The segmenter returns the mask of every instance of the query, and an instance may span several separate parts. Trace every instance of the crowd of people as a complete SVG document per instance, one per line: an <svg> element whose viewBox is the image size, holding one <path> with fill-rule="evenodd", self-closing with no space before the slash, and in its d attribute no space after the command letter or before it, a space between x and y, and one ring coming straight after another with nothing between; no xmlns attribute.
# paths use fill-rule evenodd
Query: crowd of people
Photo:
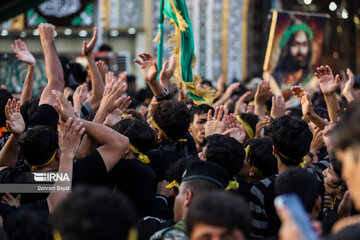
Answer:
<svg viewBox="0 0 360 240"><path fill-rule="evenodd" d="M284 194L294 193L298 196L319 239L360 239L360 159L360 121L359 90L354 87L354 75L348 68L346 77L334 76L329 65L316 68L317 87L308 92L299 85L293 86L285 100L282 95L273 96L270 89L270 80L234 82L226 86L224 77L220 77L214 87L211 81L202 80L197 88L213 88L217 94L213 104L194 104L179 80L176 85L172 80L176 65L175 56L164 62L160 72L154 58L148 53L140 53L134 61L141 69L147 88L137 91L135 77L122 73L115 73L109 70L104 61L97 61L92 54L97 40L96 28L90 42L83 42L82 53L88 64L88 74L79 74L58 56L54 42L54 25L41 23L38 29L44 56L47 85L38 97L32 95L33 78L36 61L22 40L17 40L11 46L18 60L29 65L20 98L16 99L6 88L0 90L0 183L2 187L40 183L31 179L32 173L51 173L68 174L68 179L56 178L53 183L57 190L46 192L3 192L0 207L1 224L0 239L108 240L143 239L280 239L305 240L306 236L296 218L286 206L275 208L273 199ZM70 186L72 191L60 191Z"/></svg>

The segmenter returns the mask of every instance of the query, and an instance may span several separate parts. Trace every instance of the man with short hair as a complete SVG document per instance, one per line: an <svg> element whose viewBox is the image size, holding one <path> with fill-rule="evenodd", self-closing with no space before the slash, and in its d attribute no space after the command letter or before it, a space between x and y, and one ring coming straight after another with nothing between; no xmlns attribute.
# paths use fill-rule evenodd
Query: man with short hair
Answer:
<svg viewBox="0 0 360 240"><path fill-rule="evenodd" d="M312 139L312 134L306 122L300 119L285 115L276 119L275 119L271 126L272 131L271 135L273 147L273 153L277 160L278 174L277 174L254 183L250 190L250 207L252 214L252 231L250 235L253 238L262 239L276 235L280 226L280 221L277 216L273 202L275 197L274 192L275 181L278 176L285 171L290 168L298 166L303 162L303 157L308 153Z"/></svg>
<svg viewBox="0 0 360 240"><path fill-rule="evenodd" d="M227 192L212 192L203 195L195 200L193 204L190 206L186 221L190 240L215 239L242 240L248 239L250 228L250 211L247 202L242 198L234 194Z"/></svg>
<svg viewBox="0 0 360 240"><path fill-rule="evenodd" d="M203 147L203 141L205 138L205 125L207 122L207 118L208 112L210 109L213 113L214 112L214 108L206 104L202 104L198 105L193 105L190 109L191 119L190 126L189 131L190 129L190 133L194 139L197 149L198 152L201 152Z"/></svg>
<svg viewBox="0 0 360 240"><path fill-rule="evenodd" d="M179 192L175 198L174 211L174 221L177 223L172 227L161 230L154 234L151 238L152 240L161 239L188 239L185 219L188 213L189 207L195 198L197 198L206 193L212 191L224 189L227 185L229 180L229 176L223 168L216 163L200 161L196 161L190 165L184 173L179 188Z"/></svg>

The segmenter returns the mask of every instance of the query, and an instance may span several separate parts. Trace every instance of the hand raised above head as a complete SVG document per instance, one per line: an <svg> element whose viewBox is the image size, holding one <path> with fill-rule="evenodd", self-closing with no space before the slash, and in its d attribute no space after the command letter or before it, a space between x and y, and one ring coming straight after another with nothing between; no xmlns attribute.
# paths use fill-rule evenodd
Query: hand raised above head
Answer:
<svg viewBox="0 0 360 240"><path fill-rule="evenodd" d="M92 54L93 50L95 47L97 40L97 36L98 32L97 28L94 28L93 36L89 43L88 43L85 41L83 41L82 55L83 54L85 56L90 56Z"/></svg>
<svg viewBox="0 0 360 240"><path fill-rule="evenodd" d="M52 92L55 96L58 103L55 103L53 107L56 110L63 122L65 122L71 117L72 119L76 119L76 116L73 108L71 104L64 96L61 92L54 90Z"/></svg>
<svg viewBox="0 0 360 240"><path fill-rule="evenodd" d="M16 56L18 60L28 64L34 66L36 65L36 61L34 57L27 48L26 43L20 40L22 39L19 39L15 40L15 45L11 43L11 47L16 55Z"/></svg>
<svg viewBox="0 0 360 240"><path fill-rule="evenodd" d="M7 127L11 132L12 134L16 135L20 135L24 132L25 128L25 124L22 116L20 112L20 102L15 100L8 99L7 105L5 107L5 114L7 119L6 122Z"/></svg>
<svg viewBox="0 0 360 240"><path fill-rule="evenodd" d="M158 70L156 62L149 53L143 53L137 55L142 59L140 60L134 60L134 62L138 64L141 68L144 79L149 83L149 82L156 81L157 73L158 75Z"/></svg>
<svg viewBox="0 0 360 240"><path fill-rule="evenodd" d="M40 23L38 27L38 31L40 36L40 40L43 42L44 41L49 41L53 42L55 38L55 26L51 24L47 23Z"/></svg>
<svg viewBox="0 0 360 240"><path fill-rule="evenodd" d="M315 75L319 80L320 89L324 95L330 94L336 91L336 90L339 86L339 82L340 82L338 73L334 78L331 68L327 65L325 66L321 66L316 69L318 72L315 73Z"/></svg>

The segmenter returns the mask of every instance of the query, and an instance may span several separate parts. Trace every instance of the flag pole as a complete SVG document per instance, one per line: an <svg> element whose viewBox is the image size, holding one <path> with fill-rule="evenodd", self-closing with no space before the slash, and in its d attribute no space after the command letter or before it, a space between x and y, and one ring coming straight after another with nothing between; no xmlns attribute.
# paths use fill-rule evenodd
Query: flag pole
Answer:
<svg viewBox="0 0 360 240"><path fill-rule="evenodd" d="M164 0L160 0L160 12L159 19L158 30L160 34L160 41L158 44L158 52L157 56L158 58L157 62L158 68L158 81L159 79L159 75L162 69L163 50L164 38L164 23L163 25L164 19Z"/></svg>

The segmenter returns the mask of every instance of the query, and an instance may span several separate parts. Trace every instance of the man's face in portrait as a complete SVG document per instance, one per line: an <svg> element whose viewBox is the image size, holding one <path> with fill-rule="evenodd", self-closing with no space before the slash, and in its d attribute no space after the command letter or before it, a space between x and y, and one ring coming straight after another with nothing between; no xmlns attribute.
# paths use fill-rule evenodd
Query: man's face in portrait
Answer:
<svg viewBox="0 0 360 240"><path fill-rule="evenodd" d="M290 47L289 52L291 56L292 64L296 69L300 69L305 67L308 59L307 60L310 48L307 34L303 31L299 31L295 33L294 32L294 37L290 45Z"/></svg>

